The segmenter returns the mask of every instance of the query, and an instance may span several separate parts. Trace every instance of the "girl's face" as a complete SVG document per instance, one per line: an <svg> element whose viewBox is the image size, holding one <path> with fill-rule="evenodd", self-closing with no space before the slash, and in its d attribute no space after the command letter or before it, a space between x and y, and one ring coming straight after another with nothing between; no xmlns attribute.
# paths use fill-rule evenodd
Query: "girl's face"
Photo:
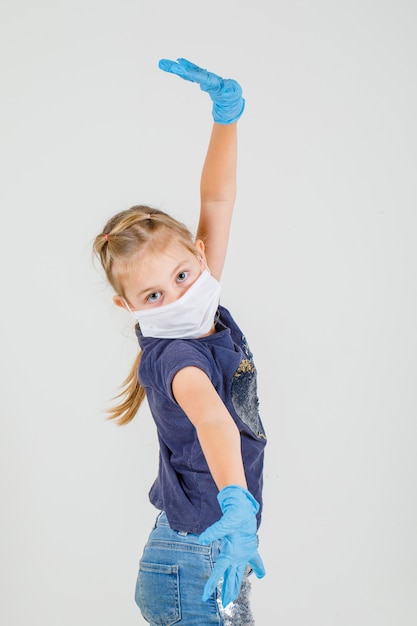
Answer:
<svg viewBox="0 0 417 626"><path fill-rule="evenodd" d="M146 259L142 259L135 264L130 271L125 274L122 281L125 297L118 295L113 298L116 305L126 308L126 302L132 310L145 310L169 304L182 296L196 280L205 269L203 264L205 261L203 241L198 240L195 245L196 249L195 255L180 242L173 241L167 245L163 252L149 254Z"/></svg>

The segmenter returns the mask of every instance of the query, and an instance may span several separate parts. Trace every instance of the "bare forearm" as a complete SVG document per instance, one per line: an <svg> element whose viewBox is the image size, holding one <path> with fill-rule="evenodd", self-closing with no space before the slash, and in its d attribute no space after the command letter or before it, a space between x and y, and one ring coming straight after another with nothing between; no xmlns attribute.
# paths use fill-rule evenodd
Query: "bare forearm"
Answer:
<svg viewBox="0 0 417 626"><path fill-rule="evenodd" d="M236 196L237 145L237 123L226 125L214 123L204 164L201 177L200 192L202 203L210 203L225 202L233 204Z"/></svg>
<svg viewBox="0 0 417 626"><path fill-rule="evenodd" d="M240 433L236 424L208 377L203 371L196 367L189 366L180 370L173 379L172 388L175 399L182 408L196 429L198 438L203 452L213 478L219 490L228 485L235 484L246 488L246 481L241 452L241 444Z"/></svg>
<svg viewBox="0 0 417 626"><path fill-rule="evenodd" d="M208 150L201 177L201 198L200 217L196 236L206 244L206 255L209 268L215 278L220 279L226 255L230 228L236 195L237 143L237 123L222 125L214 123Z"/></svg>
<svg viewBox="0 0 417 626"><path fill-rule="evenodd" d="M214 480L219 490L228 485L235 484L247 488L247 486L241 453L241 449L240 434L234 422L231 419L223 422L208 422L201 425L197 431L198 437L205 457Z"/></svg>

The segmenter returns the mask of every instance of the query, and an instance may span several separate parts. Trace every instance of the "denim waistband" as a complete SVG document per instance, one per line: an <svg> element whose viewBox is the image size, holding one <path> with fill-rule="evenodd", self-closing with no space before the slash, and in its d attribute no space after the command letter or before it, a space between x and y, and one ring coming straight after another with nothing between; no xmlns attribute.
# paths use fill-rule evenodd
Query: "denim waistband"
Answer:
<svg viewBox="0 0 417 626"><path fill-rule="evenodd" d="M169 526L169 521L168 523L167 517L164 511L160 511L160 512L157 517L155 524L155 526L166 525L164 526Z"/></svg>
<svg viewBox="0 0 417 626"><path fill-rule="evenodd" d="M165 511L161 511L158 515L155 523L155 527L160 526L165 526L170 527ZM174 530L178 535L182 536L186 536L191 534L193 534L185 531L182 531Z"/></svg>

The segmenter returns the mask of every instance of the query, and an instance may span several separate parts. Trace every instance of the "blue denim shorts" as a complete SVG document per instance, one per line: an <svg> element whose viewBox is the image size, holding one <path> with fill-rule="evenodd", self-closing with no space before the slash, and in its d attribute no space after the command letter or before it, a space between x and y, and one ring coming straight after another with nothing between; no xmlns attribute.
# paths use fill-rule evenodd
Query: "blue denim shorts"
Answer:
<svg viewBox="0 0 417 626"><path fill-rule="evenodd" d="M213 595L206 602L202 601L203 588L210 575L221 548L221 541L216 541L208 546L198 544L198 535L176 531L170 528L165 513L161 512L146 544L140 564L136 587L135 598L144 619L152 626L168 626L172 625L187 626L209 625L228 626L255 626L249 604L250 584L247 573L242 584L240 593L237 599L224 609L220 601L221 583Z"/></svg>

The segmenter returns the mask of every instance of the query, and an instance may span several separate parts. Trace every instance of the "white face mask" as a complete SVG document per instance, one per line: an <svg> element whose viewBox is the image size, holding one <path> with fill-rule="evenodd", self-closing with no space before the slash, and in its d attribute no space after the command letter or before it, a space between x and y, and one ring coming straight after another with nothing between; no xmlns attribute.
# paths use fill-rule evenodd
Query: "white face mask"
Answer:
<svg viewBox="0 0 417 626"><path fill-rule="evenodd" d="M177 300L171 303L150 309L139 311L131 311L133 315L139 324L142 335L152 337L174 339L178 338L187 339L197 338L207 334L213 325L220 298L220 283L212 276L207 268L202 273L185 293Z"/></svg>

